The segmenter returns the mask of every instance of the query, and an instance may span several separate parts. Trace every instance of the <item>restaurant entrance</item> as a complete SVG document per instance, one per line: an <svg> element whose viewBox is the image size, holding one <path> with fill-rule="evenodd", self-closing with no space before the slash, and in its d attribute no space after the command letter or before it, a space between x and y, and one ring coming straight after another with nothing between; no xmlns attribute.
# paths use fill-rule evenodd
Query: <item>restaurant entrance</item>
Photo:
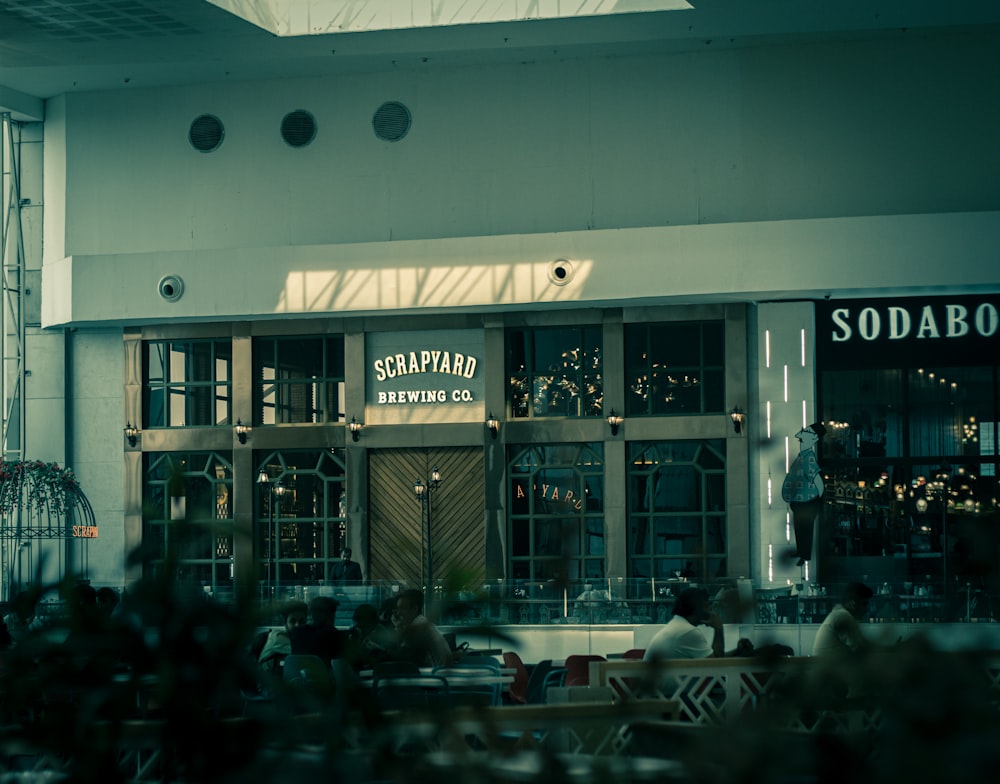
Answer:
<svg viewBox="0 0 1000 784"><path fill-rule="evenodd" d="M473 589L481 586L485 571L484 474L482 449L471 447L369 450L370 580L403 581L412 588L426 585L429 562L434 584L446 584L450 590ZM441 484L429 493L427 505L419 501L414 492L414 482L419 479L426 486L435 467L440 472ZM428 510L430 522L428 538Z"/></svg>

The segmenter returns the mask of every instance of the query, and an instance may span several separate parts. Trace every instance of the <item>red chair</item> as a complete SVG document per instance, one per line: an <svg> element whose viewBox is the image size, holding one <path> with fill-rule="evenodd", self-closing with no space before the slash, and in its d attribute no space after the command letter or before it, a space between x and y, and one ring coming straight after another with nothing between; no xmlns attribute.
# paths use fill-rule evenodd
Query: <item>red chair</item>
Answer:
<svg viewBox="0 0 1000 784"><path fill-rule="evenodd" d="M510 684L508 693L511 701L520 704L527 704L527 689L529 678L526 667L518 654L512 651L502 653L504 665L505 667L514 669L514 681Z"/></svg>
<svg viewBox="0 0 1000 784"><path fill-rule="evenodd" d="M566 658L565 663L566 674L563 685L567 687L574 686L589 686L589 666L591 662L600 661L600 662L607 661L605 657L598 655L571 655Z"/></svg>

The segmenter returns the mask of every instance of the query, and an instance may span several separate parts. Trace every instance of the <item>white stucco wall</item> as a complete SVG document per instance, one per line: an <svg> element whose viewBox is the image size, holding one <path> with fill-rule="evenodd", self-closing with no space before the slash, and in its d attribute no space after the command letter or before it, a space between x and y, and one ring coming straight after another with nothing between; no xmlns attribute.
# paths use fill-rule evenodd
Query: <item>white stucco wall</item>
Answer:
<svg viewBox="0 0 1000 784"><path fill-rule="evenodd" d="M480 278L486 267L551 260L551 253L604 262L583 238L590 233L636 228L758 223L862 216L994 211L1000 208L1000 158L992 153L1000 106L985 92L1000 74L995 36L984 33L676 54L449 69L432 68L271 82L73 94L65 97L65 202L65 241L47 244L47 324L135 317L109 275L129 271L144 277L215 265L232 285L234 267L269 294L262 302L238 289L233 303L213 279L189 288L201 301L160 313L143 306L142 315L207 317L279 312L284 279L298 271L382 268L456 260L452 238L508 238L506 247L475 239L457 250ZM671 235L673 256L655 253L665 235L599 235L616 268L605 276L597 263L587 278L606 297L648 296L651 276L665 272L699 293L767 291L788 272L769 262L771 251L794 252L828 284L863 285L845 258L818 242L780 243L795 224L782 224L765 236L722 233L700 246L691 235ZM881 243L879 235L862 237L869 255L863 269L896 285L934 285L897 252L896 234ZM399 143L380 142L371 131L371 114L385 100L402 100L414 115L410 133ZM187 144L188 126L201 113L213 113L225 123L226 138L217 152L201 154ZM316 117L318 137L306 148L290 149L279 136L281 118L294 109L306 109ZM103 313L86 312L93 293L83 282L93 272L112 289L101 288ZM425 307L427 302L390 297L357 304L360 308ZM332 281L320 275L301 291L302 301L322 298ZM508 286L496 285L466 303L503 302ZM938 278L955 276L940 267L965 261L952 253L937 261ZM397 285L410 292L415 283L402 274ZM537 234L562 235L555 241L532 242Z"/></svg>

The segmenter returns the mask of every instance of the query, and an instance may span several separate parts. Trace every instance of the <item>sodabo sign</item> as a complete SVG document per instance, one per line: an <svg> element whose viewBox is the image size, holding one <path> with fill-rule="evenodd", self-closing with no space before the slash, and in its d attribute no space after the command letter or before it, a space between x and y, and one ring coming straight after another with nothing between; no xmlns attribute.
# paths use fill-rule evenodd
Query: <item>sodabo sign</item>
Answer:
<svg viewBox="0 0 1000 784"><path fill-rule="evenodd" d="M966 295L931 298L898 298L886 300L849 300L816 302L816 342L819 367L825 369L949 366L979 366L995 355L1000 343L1000 297L995 295L975 296Z"/></svg>
<svg viewBox="0 0 1000 784"><path fill-rule="evenodd" d="M952 303L944 305L942 318L931 305L924 305L915 315L907 307L892 305L882 309L869 306L861 308L854 316L850 308L835 308L831 315L832 326L831 337L832 342L848 342L855 336L867 341L875 341L880 339L899 340L911 337L918 339L959 338L970 334L974 330L980 337L991 337L995 335L1000 325L997 308L991 303L980 303L971 314L965 305Z"/></svg>

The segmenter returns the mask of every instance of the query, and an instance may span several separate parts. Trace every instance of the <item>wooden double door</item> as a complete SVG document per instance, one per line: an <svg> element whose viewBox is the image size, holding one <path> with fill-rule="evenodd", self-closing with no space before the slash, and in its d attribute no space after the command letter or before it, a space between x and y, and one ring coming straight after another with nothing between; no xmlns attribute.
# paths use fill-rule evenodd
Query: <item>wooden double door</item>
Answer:
<svg viewBox="0 0 1000 784"><path fill-rule="evenodd" d="M482 448L466 447L416 449L382 449L369 451L369 580L404 581L410 588L426 585L429 567L433 583L442 583L452 590L481 587L485 572L484 470ZM427 484L435 467L442 477L440 485L430 492L430 532L428 549L427 506L416 499L413 483L418 479Z"/></svg>

